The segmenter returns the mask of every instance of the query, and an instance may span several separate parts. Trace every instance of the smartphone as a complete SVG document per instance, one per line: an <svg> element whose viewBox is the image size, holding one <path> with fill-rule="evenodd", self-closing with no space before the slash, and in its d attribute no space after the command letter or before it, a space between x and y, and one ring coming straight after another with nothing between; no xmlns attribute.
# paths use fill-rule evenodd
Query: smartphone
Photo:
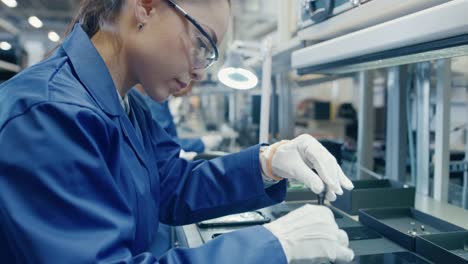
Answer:
<svg viewBox="0 0 468 264"><path fill-rule="evenodd" d="M202 221L198 223L198 226L202 228L215 227L240 226L238 225L258 225L270 222L272 220L265 216L260 212L256 211L250 211L252 212L247 212L225 216L213 219Z"/></svg>

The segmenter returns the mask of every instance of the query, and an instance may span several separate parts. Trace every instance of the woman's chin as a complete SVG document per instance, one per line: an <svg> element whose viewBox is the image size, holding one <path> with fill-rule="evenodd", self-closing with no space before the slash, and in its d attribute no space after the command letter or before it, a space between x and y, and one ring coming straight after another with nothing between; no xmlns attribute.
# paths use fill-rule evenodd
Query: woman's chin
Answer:
<svg viewBox="0 0 468 264"><path fill-rule="evenodd" d="M158 102L163 102L168 99L171 94L169 93L171 92L159 91L158 92L150 94L149 97L154 100Z"/></svg>

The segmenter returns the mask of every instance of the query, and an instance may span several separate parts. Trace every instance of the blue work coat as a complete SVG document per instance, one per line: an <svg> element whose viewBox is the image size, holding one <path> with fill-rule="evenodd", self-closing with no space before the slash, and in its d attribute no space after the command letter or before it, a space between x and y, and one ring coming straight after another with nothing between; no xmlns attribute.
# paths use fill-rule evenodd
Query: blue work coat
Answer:
<svg viewBox="0 0 468 264"><path fill-rule="evenodd" d="M167 100L162 103L155 101L148 96L143 94L141 94L148 106L152 115L153 120L158 123L158 125L164 129L167 134L171 136L172 140L178 143L181 148L182 149L187 152L195 152L200 153L204 152L205 148L203 141L199 138L179 138L174 120L169 108L169 101ZM166 252L172 247L171 240L171 235L172 231L170 226L160 224L157 234L160 239L153 244L150 251L157 256L159 256Z"/></svg>
<svg viewBox="0 0 468 264"><path fill-rule="evenodd" d="M173 140L177 142L184 151L188 152L192 152L201 153L205 151L205 147L203 141L199 138L179 138L174 120L169 108L168 100L162 103L157 102L153 100L149 97L145 95L145 99L150 109L154 120L171 136Z"/></svg>
<svg viewBox="0 0 468 264"><path fill-rule="evenodd" d="M133 92L129 95L131 114L127 116L120 104L113 82L104 62L81 27L77 24L73 31L50 58L24 71L0 86L0 259L2 263L234 263L285 263L286 259L277 238L262 226L254 227L220 237L199 248L192 249L180 248L171 250L158 260L147 251L156 231L158 221L173 225L184 225L205 219L267 206L282 201L286 190L285 181L264 189L259 164L259 145L238 153L210 161L190 162L178 158L180 147L153 121L142 97Z"/></svg>

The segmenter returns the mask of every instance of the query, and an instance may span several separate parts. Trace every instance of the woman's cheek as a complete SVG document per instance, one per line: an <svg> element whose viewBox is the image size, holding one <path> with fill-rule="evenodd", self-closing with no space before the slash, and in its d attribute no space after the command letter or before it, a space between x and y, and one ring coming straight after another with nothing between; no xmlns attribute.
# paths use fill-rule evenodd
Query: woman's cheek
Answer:
<svg viewBox="0 0 468 264"><path fill-rule="evenodd" d="M193 48L193 43L191 42L189 37L180 36L179 47L179 51L181 66L185 71L190 72L191 58L190 53L191 55L191 51Z"/></svg>

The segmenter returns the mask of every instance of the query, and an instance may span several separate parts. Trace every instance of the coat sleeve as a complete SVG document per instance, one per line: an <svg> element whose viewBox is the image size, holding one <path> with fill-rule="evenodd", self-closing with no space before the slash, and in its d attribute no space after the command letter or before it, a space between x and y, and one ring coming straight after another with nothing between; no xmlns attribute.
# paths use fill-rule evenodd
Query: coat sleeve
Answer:
<svg viewBox="0 0 468 264"><path fill-rule="evenodd" d="M238 233L228 234L223 238L196 249L182 249L172 250L160 259L156 259L148 252L137 252L131 246L134 239L135 219L131 209L116 184L116 179L110 172L109 159L115 159L112 149L113 128L94 112L72 105L55 105L47 103L35 106L27 112L12 119L0 129L0 191L0 244L7 245L12 259L1 258L8 263L151 263L240 263L231 254L244 255L244 245L248 245L250 254L243 256L247 263L257 263L267 249L272 251L266 259L285 260L284 254L278 250L281 246L271 233L261 226ZM248 240L255 234L263 236Z"/></svg>
<svg viewBox="0 0 468 264"><path fill-rule="evenodd" d="M199 248L189 249L183 248L179 248L171 250L159 260L162 263L212 263L235 264L242 263L246 264L261 263L287 264L287 259L283 252L282 246L273 234L265 228L261 226L256 226L242 229L237 231L222 235Z"/></svg>
<svg viewBox="0 0 468 264"><path fill-rule="evenodd" d="M192 152L201 153L205 151L205 146L203 142L200 138L177 138L177 137L173 139L180 145L180 147L186 152Z"/></svg>
<svg viewBox="0 0 468 264"><path fill-rule="evenodd" d="M90 110L67 104L42 103L30 109L25 113L10 120L0 131L0 190L0 215L2 231L18 263L95 263L102 259L106 264L118 259L128 261L133 260L131 249L126 246L131 240L135 225L130 207L126 202L108 168L105 156L109 154L110 139L109 128L101 118Z"/></svg>
<svg viewBox="0 0 468 264"><path fill-rule="evenodd" d="M286 193L286 182L284 181L265 189L261 173L259 154L260 145L254 146L240 152L207 161L188 161L179 158L180 147L155 123L153 140L154 150L160 176L161 190L161 205L160 218L161 222L173 225L182 225L220 216L253 210L272 205L283 201Z"/></svg>

